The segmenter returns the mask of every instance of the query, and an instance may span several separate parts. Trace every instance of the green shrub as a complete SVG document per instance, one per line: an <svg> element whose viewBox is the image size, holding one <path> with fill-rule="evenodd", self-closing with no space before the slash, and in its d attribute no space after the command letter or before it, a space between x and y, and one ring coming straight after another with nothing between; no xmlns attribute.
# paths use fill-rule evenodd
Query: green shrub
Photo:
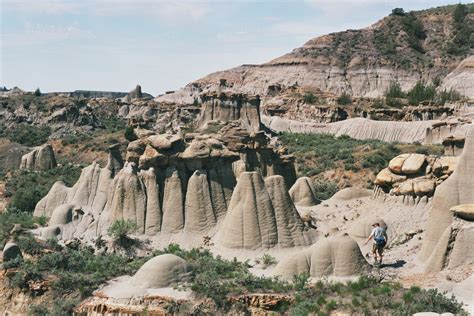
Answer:
<svg viewBox="0 0 474 316"><path fill-rule="evenodd" d="M300 291L302 290L308 285L310 277L309 273L305 272L302 273L297 275L294 275L293 280L293 285L295 289Z"/></svg>
<svg viewBox="0 0 474 316"><path fill-rule="evenodd" d="M36 240L32 235L28 233L22 236L19 236L15 241L18 246L24 254L25 253L31 255L36 255L41 253L43 249L43 247Z"/></svg>
<svg viewBox="0 0 474 316"><path fill-rule="evenodd" d="M390 15L405 16L405 12L403 8L394 8L391 13Z"/></svg>
<svg viewBox="0 0 474 316"><path fill-rule="evenodd" d="M115 239L123 239L128 238L128 235L133 233L137 228L137 224L130 220L126 220L121 219L117 220L110 226L107 233Z"/></svg>
<svg viewBox="0 0 474 316"><path fill-rule="evenodd" d="M343 94L338 97L337 102L340 105L348 105L352 103L352 100L351 95L345 92Z"/></svg>
<svg viewBox="0 0 474 316"><path fill-rule="evenodd" d="M444 105L447 102L458 101L462 98L461 94L457 91L451 88L452 89L448 90L445 89L437 93L435 100L436 104Z"/></svg>
<svg viewBox="0 0 474 316"><path fill-rule="evenodd" d="M399 83L394 81L392 81L387 89L384 94L385 98L402 98L405 96L403 92Z"/></svg>
<svg viewBox="0 0 474 316"><path fill-rule="evenodd" d="M469 49L473 47L472 32L473 34L473 25L470 21L466 21L466 18L469 13L469 8L464 4L459 3L455 8L452 14L453 20L453 27L454 35L451 41L447 44L447 48L446 50L448 54L457 55L463 55L469 52Z"/></svg>
<svg viewBox="0 0 474 316"><path fill-rule="evenodd" d="M67 186L71 186L76 182L80 175L81 167L68 164L44 171L34 171L22 169L15 171L12 176L8 178L5 188L5 195L12 198L11 199L8 207L16 209L22 212L32 212L39 201L42 198L46 195L56 181L63 181Z"/></svg>
<svg viewBox="0 0 474 316"><path fill-rule="evenodd" d="M259 259L258 260L266 267L273 265L275 265L277 262L276 258L272 256L269 254L265 254Z"/></svg>
<svg viewBox="0 0 474 316"><path fill-rule="evenodd" d="M132 126L127 126L124 133L124 137L129 141L134 141L138 139L138 138L134 131L134 127Z"/></svg>
<svg viewBox="0 0 474 316"><path fill-rule="evenodd" d="M10 234L15 224L19 224L22 228L27 229L31 229L35 228L35 225L38 221L38 219L33 218L31 213L26 213L20 212L11 208L9 208L6 212L0 213L0 249L4 249L3 248L5 244L11 237L15 237Z"/></svg>
<svg viewBox="0 0 474 316"><path fill-rule="evenodd" d="M220 256L214 257L209 250L195 249L188 251L182 250L177 244L172 244L162 250L153 252L153 256L165 253L171 253L181 257L187 261L194 273L194 277L189 287L200 297L205 297L213 299L220 308L227 309L230 302L226 299L229 294L255 293L262 292L286 292L291 289L290 285L284 282L274 278L260 277L251 274L246 263L243 263L236 260L224 260Z"/></svg>
<svg viewBox="0 0 474 316"><path fill-rule="evenodd" d="M310 92L306 92L305 94L304 92L303 98L304 102L308 104L316 104L318 101L318 97L312 93Z"/></svg>
<svg viewBox="0 0 474 316"><path fill-rule="evenodd" d="M421 40L425 40L426 36L422 22L416 17L414 13L410 12L410 13L403 15L403 25L405 33L408 35L408 43L410 47L419 52L424 53L424 51L422 47Z"/></svg>
<svg viewBox="0 0 474 316"><path fill-rule="evenodd" d="M111 133L114 133L126 129L126 124L125 120L119 117L115 116L100 116L99 119L104 125L107 131Z"/></svg>
<svg viewBox="0 0 474 316"><path fill-rule="evenodd" d="M415 85L407 94L408 98L408 102L413 105L418 105L420 102L425 101L433 101L436 95L436 88L432 85L426 84L422 81L418 81Z"/></svg>
<svg viewBox="0 0 474 316"><path fill-rule="evenodd" d="M339 189L336 183L331 181L327 181L319 180L314 183L315 192L317 193L315 195L317 199L322 200L326 200L333 196Z"/></svg>
<svg viewBox="0 0 474 316"><path fill-rule="evenodd" d="M7 129L4 127L0 128L0 137L8 138L11 142L16 142L29 147L36 146L46 143L48 139L51 134L51 128L45 125L41 126L37 126L28 124L21 123L23 124L17 124L12 127Z"/></svg>
<svg viewBox="0 0 474 316"><path fill-rule="evenodd" d="M39 87L34 91L34 95L37 97L41 96L42 94L39 88Z"/></svg>

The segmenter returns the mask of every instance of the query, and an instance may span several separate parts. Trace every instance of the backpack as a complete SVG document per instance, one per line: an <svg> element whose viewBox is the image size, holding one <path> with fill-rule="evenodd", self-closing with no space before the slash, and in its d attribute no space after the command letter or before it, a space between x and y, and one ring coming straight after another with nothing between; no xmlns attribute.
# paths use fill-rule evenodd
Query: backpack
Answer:
<svg viewBox="0 0 474 316"><path fill-rule="evenodd" d="M384 237L378 237L374 238L375 242L378 247L384 247L386 245L386 241Z"/></svg>

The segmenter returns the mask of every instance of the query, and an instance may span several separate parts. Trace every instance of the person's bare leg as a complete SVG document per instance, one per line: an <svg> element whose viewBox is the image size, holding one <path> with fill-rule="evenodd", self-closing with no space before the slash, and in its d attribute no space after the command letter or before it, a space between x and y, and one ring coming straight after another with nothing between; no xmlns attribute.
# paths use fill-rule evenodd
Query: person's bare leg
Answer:
<svg viewBox="0 0 474 316"><path fill-rule="evenodd" d="M372 251L374 258L376 264L377 262L378 257L377 254L377 249L374 245L373 247L373 251Z"/></svg>

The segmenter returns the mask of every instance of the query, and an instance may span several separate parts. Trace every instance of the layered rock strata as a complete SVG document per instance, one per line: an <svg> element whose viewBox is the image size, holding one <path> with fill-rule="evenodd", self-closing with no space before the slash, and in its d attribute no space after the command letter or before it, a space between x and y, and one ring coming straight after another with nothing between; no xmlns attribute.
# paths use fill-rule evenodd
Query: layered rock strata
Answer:
<svg viewBox="0 0 474 316"><path fill-rule="evenodd" d="M256 132L260 130L260 98L257 96L245 96L241 94L220 94L200 95L201 105L201 113L198 119L198 126L201 128L205 128L210 121L219 121L223 122L240 121L242 125L246 130Z"/></svg>
<svg viewBox="0 0 474 316"><path fill-rule="evenodd" d="M461 205L474 203L474 130L471 129L466 139L465 147L462 154L452 175L438 187L435 193L429 214L426 233L423 239L423 244L419 256L420 260L426 263L426 269L429 271L439 271L445 268L452 268L460 265L471 264L474 262L472 243L474 236L474 227L471 218L462 215L459 209L466 209L463 211L469 213L469 208L459 206Z"/></svg>

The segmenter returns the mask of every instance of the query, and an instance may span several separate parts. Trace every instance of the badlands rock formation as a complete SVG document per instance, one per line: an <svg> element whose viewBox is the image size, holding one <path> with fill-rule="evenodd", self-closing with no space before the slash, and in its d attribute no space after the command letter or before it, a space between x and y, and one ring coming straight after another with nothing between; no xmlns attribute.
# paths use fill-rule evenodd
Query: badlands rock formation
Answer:
<svg viewBox="0 0 474 316"><path fill-rule="evenodd" d="M449 177L455 169L458 161L458 157L446 156L439 157L433 156L428 156L421 154L401 154L390 161L388 167L379 172L375 179L374 184L386 192L396 195L406 196L420 199L422 196L431 197L435 191L436 187Z"/></svg>
<svg viewBox="0 0 474 316"><path fill-rule="evenodd" d="M474 181L472 180L474 175L474 131L471 129L467 138L465 147L463 152L452 175L438 187L435 193L429 215L428 222L423 244L419 257L426 265L427 270L432 271L438 271L448 267L455 267L464 264L472 264L474 260L472 248L472 241L474 237L474 225L471 221L461 217L455 217L453 213L450 209L459 205L474 203Z"/></svg>
<svg viewBox="0 0 474 316"><path fill-rule="evenodd" d="M261 175L256 172L245 172L240 175L229 205L229 209L217 237L217 242L227 248L258 249L266 249L276 247L290 247L307 245L311 243L305 236L305 227L288 193L283 176L271 176L264 181Z"/></svg>
<svg viewBox="0 0 474 316"><path fill-rule="evenodd" d="M364 29L333 33L312 39L300 47L287 54L260 65L245 65L214 73L193 82L176 92L157 97L158 102L190 104L201 94L226 92L251 94L269 97L277 90L297 86L307 87L340 95L345 92L358 97L381 97L392 82L398 81L405 92L420 80L431 82L437 77L443 78L452 71L451 75L445 78L444 87L460 88L463 94L473 98L472 88L468 87L472 77L472 58L468 58L454 71L460 62L458 57L445 53L445 47L455 31L452 21L452 9L438 8L411 13L423 27L424 32L420 44L428 54L423 54L423 59L419 58L420 52L413 48L403 24L405 20L393 14ZM472 49L468 45L460 58L465 58L472 55ZM397 49L387 55L385 44L393 45ZM464 23L470 23L473 17L468 14ZM441 56L447 60L443 63L437 62ZM400 60L406 60L409 66L403 65ZM430 63L431 67L426 67L426 62Z"/></svg>
<svg viewBox="0 0 474 316"><path fill-rule="evenodd" d="M29 152L30 148L17 143L15 143L8 141L2 140L0 143L0 170L5 172L11 170L19 168L21 163L21 159L23 155Z"/></svg>
<svg viewBox="0 0 474 316"><path fill-rule="evenodd" d="M310 177L301 177L297 179L294 185L290 188L289 193L295 205L302 206L310 206L318 204L320 201L316 197L316 193L313 182Z"/></svg>
<svg viewBox="0 0 474 316"><path fill-rule="evenodd" d="M275 117L262 116L262 123L267 127L276 132L311 133L316 133L331 134L337 136L346 135L356 139L376 139L388 142L393 142L412 143L416 142L430 144L440 144L446 137L453 136L464 137L470 125L459 122L422 121L410 122L384 121L378 121L362 118L355 118L329 124L302 122Z"/></svg>
<svg viewBox="0 0 474 316"><path fill-rule="evenodd" d="M235 121L240 121L246 130L256 132L260 130L260 97L245 96L241 94L232 94L228 95L224 94L214 94L212 95L204 95L200 97L202 103L201 108L200 115L198 119L198 124L201 128L205 128L210 121L220 121L224 122Z"/></svg>
<svg viewBox="0 0 474 316"><path fill-rule="evenodd" d="M23 155L21 159L20 168L24 169L37 170L48 170L57 166L54 152L52 147L49 143L41 146L35 147L32 151L27 154Z"/></svg>
<svg viewBox="0 0 474 316"><path fill-rule="evenodd" d="M191 277L191 270L186 261L178 256L171 254L164 254L155 257L147 261L135 274L130 280L130 284L133 286L137 286L145 288L156 288L171 287L190 281Z"/></svg>
<svg viewBox="0 0 474 316"><path fill-rule="evenodd" d="M311 276L316 277L334 276L341 277L358 275L369 270L369 266L361 252L356 242L346 234L340 234L336 236L320 240L308 249L295 254L280 262L275 269L275 274L280 275L287 279L291 279L296 275L303 273L307 273Z"/></svg>
<svg viewBox="0 0 474 316"><path fill-rule="evenodd" d="M453 89L460 92L463 95L474 97L474 88L472 84L474 81L474 56L469 56L460 63L452 72L447 75L443 81L442 88L447 89Z"/></svg>
<svg viewBox="0 0 474 316"><path fill-rule="evenodd" d="M142 138L130 143L127 149L127 157L124 165L116 144L109 148L109 160L107 166L102 168L96 163L84 168L78 181L71 189L60 182L55 183L48 194L36 206L34 215L50 217L49 227L40 230L39 234L45 237L57 236L64 239L76 237L92 237L105 234L110 224L117 220L130 220L137 224L136 234L154 236L160 233L179 233L183 231L189 233L205 234L214 227L227 212L238 175L246 171L254 171L263 184L262 176L282 175L271 188L276 204L266 203L264 212L272 212L273 220L282 218L288 231L281 232L277 243L284 245L299 245L304 243L300 240L286 240L294 234L301 221L286 218L282 212L290 207L293 215L298 216L286 190L287 183L291 185L295 174L292 157L279 154L277 149L270 146L262 133L248 133L238 123L232 128L228 128L218 135L210 135L188 134L184 138L174 135L149 133L144 129Z"/></svg>

